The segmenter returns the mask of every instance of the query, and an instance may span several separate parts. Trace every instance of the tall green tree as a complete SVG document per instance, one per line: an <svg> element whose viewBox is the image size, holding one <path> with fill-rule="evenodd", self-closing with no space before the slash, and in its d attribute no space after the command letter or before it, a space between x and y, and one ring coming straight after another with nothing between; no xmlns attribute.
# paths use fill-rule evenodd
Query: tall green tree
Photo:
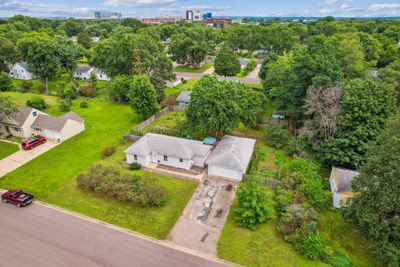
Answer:
<svg viewBox="0 0 400 267"><path fill-rule="evenodd" d="M240 62L237 56L230 47L223 47L219 53L217 55L214 63L215 71L218 75L229 76L234 76L238 73L240 72L241 68Z"/></svg>
<svg viewBox="0 0 400 267"><path fill-rule="evenodd" d="M396 97L395 90L393 85L373 80L354 79L345 85L344 93L340 103L340 107L341 111L338 122L338 128L335 135L327 140L324 144L323 151L323 157L325 162L333 165L354 168L361 166L365 161L365 156L367 151L375 142L377 137L384 127L387 120L393 113L395 109Z"/></svg>
<svg viewBox="0 0 400 267"><path fill-rule="evenodd" d="M46 90L48 93L48 82L49 78L53 77L58 73L60 66L60 61L57 56L58 50L57 46L54 40L48 37L40 36L34 36L25 38L19 41L17 48L22 58L26 60L28 64L28 70L32 72L36 76L41 77L45 82Z"/></svg>
<svg viewBox="0 0 400 267"><path fill-rule="evenodd" d="M131 77L129 85L129 90L127 94L128 99L131 106L135 111L145 119L155 114L159 110L159 106L157 102L157 97L155 89L148 76L140 75L136 75Z"/></svg>
<svg viewBox="0 0 400 267"><path fill-rule="evenodd" d="M91 46L92 41L91 40L90 35L86 32L79 32L77 36L77 43L81 45L87 49L89 49Z"/></svg>
<svg viewBox="0 0 400 267"><path fill-rule="evenodd" d="M191 96L191 101L185 110L188 124L195 129L204 132L214 131L219 136L232 130L239 126L240 121L249 126L255 126L257 123L257 116L261 108L261 97L256 93L243 84L225 81L221 82L214 77L206 76L197 83L193 89Z"/></svg>
<svg viewBox="0 0 400 267"><path fill-rule="evenodd" d="M8 69L7 64L14 63L17 59L18 57L15 46L12 41L7 38L0 36L0 71L8 71Z"/></svg>
<svg viewBox="0 0 400 267"><path fill-rule="evenodd" d="M59 58L61 67L65 68L68 72L70 76L71 82L73 78L73 73L81 57L82 58L85 54L85 50L82 45L78 44L74 44L72 41L67 38L63 37L58 37L55 41L57 48L57 57Z"/></svg>
<svg viewBox="0 0 400 267"><path fill-rule="evenodd" d="M3 113L7 115L8 115L18 110L18 106L12 101L10 97L6 96L0 95L0 114Z"/></svg>
<svg viewBox="0 0 400 267"><path fill-rule="evenodd" d="M345 213L346 217L358 227L359 231L370 241L369 246L373 253L379 261L388 266L400 266L400 260L400 178L400 116L397 115L391 120L386 129L380 136L376 145L371 148L368 154L365 166L361 170L361 174L352 183L353 191L358 193L353 199L351 205Z"/></svg>

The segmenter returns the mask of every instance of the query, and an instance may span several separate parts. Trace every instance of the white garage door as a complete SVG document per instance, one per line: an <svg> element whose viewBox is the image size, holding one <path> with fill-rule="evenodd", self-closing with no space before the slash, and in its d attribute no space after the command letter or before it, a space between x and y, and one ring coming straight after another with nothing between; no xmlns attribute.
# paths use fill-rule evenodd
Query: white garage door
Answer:
<svg viewBox="0 0 400 267"><path fill-rule="evenodd" d="M220 166L209 165L208 168L208 174L211 176L216 176L225 177L241 181L242 179L242 172L235 170L227 168L219 167Z"/></svg>
<svg viewBox="0 0 400 267"><path fill-rule="evenodd" d="M44 132L45 136L47 139L56 140L61 140L61 141L63 140L62 135L60 132L49 130L45 130Z"/></svg>

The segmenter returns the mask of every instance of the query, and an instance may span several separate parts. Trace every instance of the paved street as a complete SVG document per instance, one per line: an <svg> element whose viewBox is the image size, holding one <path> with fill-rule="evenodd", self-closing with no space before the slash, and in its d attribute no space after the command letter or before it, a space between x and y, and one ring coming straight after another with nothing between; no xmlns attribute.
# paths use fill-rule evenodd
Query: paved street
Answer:
<svg viewBox="0 0 400 267"><path fill-rule="evenodd" d="M160 241L154 241L75 216L58 210L35 203L25 208L19 209L13 205L0 203L0 266L37 267L70 267L81 267L104 266L110 267L129 266L198 266L228 266L209 258L205 258L166 246L166 242Z"/></svg>
<svg viewBox="0 0 400 267"><path fill-rule="evenodd" d="M51 141L47 141L46 143L39 146L31 150L26 151L21 149L21 150L14 153L5 158L0 160L0 177L1 177L14 170L18 168L28 162L44 153L58 145L60 143L58 143Z"/></svg>

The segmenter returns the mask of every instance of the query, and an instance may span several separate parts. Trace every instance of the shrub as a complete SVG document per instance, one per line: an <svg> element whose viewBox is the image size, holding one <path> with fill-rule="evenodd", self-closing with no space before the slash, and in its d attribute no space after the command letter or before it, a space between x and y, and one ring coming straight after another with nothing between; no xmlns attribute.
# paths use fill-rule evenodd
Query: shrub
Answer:
<svg viewBox="0 0 400 267"><path fill-rule="evenodd" d="M29 108L30 107L40 110L45 110L48 106L44 99L40 96L33 96L33 97L28 100L27 100L26 104Z"/></svg>
<svg viewBox="0 0 400 267"><path fill-rule="evenodd" d="M105 147L102 152L102 157L103 159L109 157L115 153L116 149L115 147Z"/></svg>
<svg viewBox="0 0 400 267"><path fill-rule="evenodd" d="M257 146L255 149L255 152L254 152L249 165L247 172L250 176L251 175L257 174L258 171L261 163L265 158L265 151L261 149L261 148Z"/></svg>
<svg viewBox="0 0 400 267"><path fill-rule="evenodd" d="M6 72L1 72L0 75L0 91L4 92L5 91L11 91L13 88L12 80L11 79Z"/></svg>
<svg viewBox="0 0 400 267"><path fill-rule="evenodd" d="M307 229L306 231L305 229L306 233L302 233L299 239L295 241L294 245L297 250L305 257L309 259L318 259L324 256L325 254L325 240L318 230L313 231L309 233ZM309 227L310 226L306 225L305 228Z"/></svg>
<svg viewBox="0 0 400 267"><path fill-rule="evenodd" d="M333 266L334 267L351 267L355 266L347 257L346 255L345 255L341 252L337 250L334 250L333 254L327 259L327 263Z"/></svg>
<svg viewBox="0 0 400 267"><path fill-rule="evenodd" d="M96 88L93 86L85 86L80 88L79 93L80 95L85 97L89 97L91 98L96 96L97 92Z"/></svg>
<svg viewBox="0 0 400 267"><path fill-rule="evenodd" d="M167 192L165 188L159 184L156 180L151 177L147 177L131 176L122 174L116 169L112 167L104 167L100 165L95 165L89 169L88 173L79 175L77 178L77 185L84 190L88 190L103 194L109 197L117 198L118 200L130 202L143 207L154 206L159 207L164 205L167 199Z"/></svg>
<svg viewBox="0 0 400 267"><path fill-rule="evenodd" d="M288 152L290 156L300 156L304 157L308 155L309 144L307 140L303 138L292 138L288 143Z"/></svg>
<svg viewBox="0 0 400 267"><path fill-rule="evenodd" d="M24 81L26 80L22 81L20 87L21 87L21 91L23 92L27 92L32 90L33 84L31 81Z"/></svg>
<svg viewBox="0 0 400 267"><path fill-rule="evenodd" d="M285 129L280 126L272 126L267 129L266 134L266 141L267 145L280 149L284 147L287 143L289 138L289 132Z"/></svg>
<svg viewBox="0 0 400 267"><path fill-rule="evenodd" d="M77 96L77 89L74 83L69 83L64 89L62 92L61 97L61 98L66 99L74 100Z"/></svg>
<svg viewBox="0 0 400 267"><path fill-rule="evenodd" d="M80 103L80 107L83 108L88 108L89 105L87 101L83 101Z"/></svg>
<svg viewBox="0 0 400 267"><path fill-rule="evenodd" d="M37 87L38 90L40 94L45 94L47 91L46 85L44 84L39 84Z"/></svg>
<svg viewBox="0 0 400 267"><path fill-rule="evenodd" d="M59 102L59 107L60 111L65 112L71 111L70 110L70 109L72 105L72 104L71 100L67 99L60 99Z"/></svg>
<svg viewBox="0 0 400 267"><path fill-rule="evenodd" d="M257 67L257 63L256 60L252 59L253 60L249 60L246 65L245 70L246 73L250 73L252 71Z"/></svg>
<svg viewBox="0 0 400 267"><path fill-rule="evenodd" d="M129 165L129 169L132 170L140 170L141 168L141 164L137 163L133 163Z"/></svg>
<svg viewBox="0 0 400 267"><path fill-rule="evenodd" d="M272 203L271 199L266 188L260 185L259 181L252 177L250 180L241 184L238 189L237 194L239 205L234 211L237 217L237 222L239 226L247 228L255 229L257 224L262 223L266 221L271 218L273 214L273 210Z"/></svg>

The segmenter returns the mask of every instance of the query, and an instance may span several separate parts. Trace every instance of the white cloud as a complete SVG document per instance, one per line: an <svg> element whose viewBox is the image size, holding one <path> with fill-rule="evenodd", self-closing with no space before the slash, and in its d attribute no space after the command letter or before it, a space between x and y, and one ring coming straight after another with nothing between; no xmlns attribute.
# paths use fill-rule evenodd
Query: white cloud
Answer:
<svg viewBox="0 0 400 267"><path fill-rule="evenodd" d="M141 6L142 7L147 6L151 6L166 5L171 4L177 2L177 0L106 0L103 4L103 5L110 6L126 6L137 7Z"/></svg>
<svg viewBox="0 0 400 267"><path fill-rule="evenodd" d="M369 9L373 11L379 11L389 9L400 9L400 4L375 4L371 5Z"/></svg>
<svg viewBox="0 0 400 267"><path fill-rule="evenodd" d="M349 5L347 4L343 4L340 6L340 10L344 12L347 12L352 10L352 7Z"/></svg>
<svg viewBox="0 0 400 267"><path fill-rule="evenodd" d="M325 0L325 3L328 4L334 4L338 3L338 0Z"/></svg>
<svg viewBox="0 0 400 267"><path fill-rule="evenodd" d="M321 9L319 12L320 14L325 15L330 14L332 11L329 9Z"/></svg>
<svg viewBox="0 0 400 267"><path fill-rule="evenodd" d="M9 1L0 1L0 11L10 11L16 13L22 13L27 15L46 16L80 16L80 17L84 16L88 16L92 15L95 10L93 8L85 7L70 7L63 5L52 4L34 3L21 2L13 0Z"/></svg>

